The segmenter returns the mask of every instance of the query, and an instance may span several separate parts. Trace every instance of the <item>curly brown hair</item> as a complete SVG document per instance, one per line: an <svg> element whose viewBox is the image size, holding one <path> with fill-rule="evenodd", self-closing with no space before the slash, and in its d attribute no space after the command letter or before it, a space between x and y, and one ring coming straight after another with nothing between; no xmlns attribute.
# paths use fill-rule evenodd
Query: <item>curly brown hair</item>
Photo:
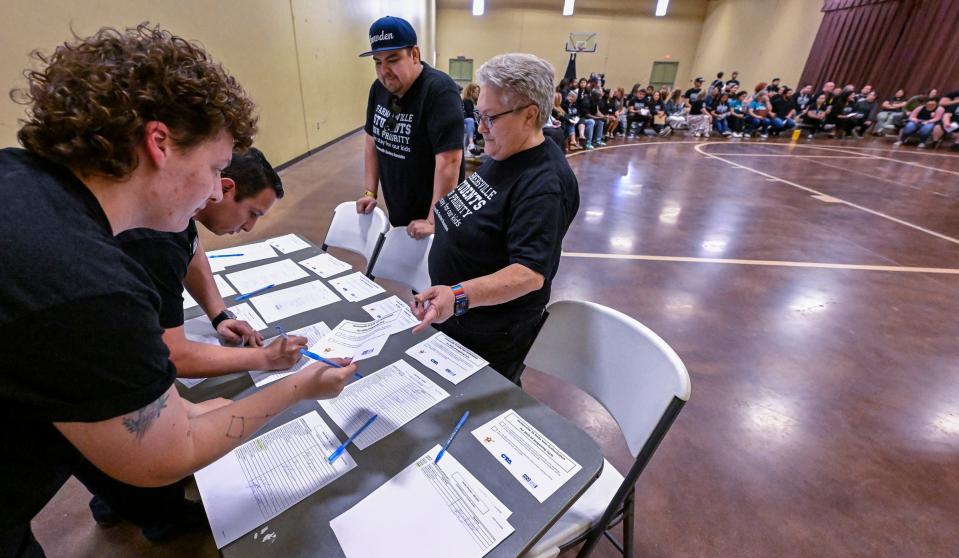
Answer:
<svg viewBox="0 0 959 558"><path fill-rule="evenodd" d="M170 128L173 141L180 148L188 149L226 130L232 135L237 149L243 151L250 146L257 129L254 103L235 79L200 46L147 23L122 31L104 27L91 37L82 38L74 34L74 39L57 47L51 56L35 51L30 55L44 66L40 71L24 70L28 87L11 91L13 101L29 106L17 136L21 144L29 151L70 168L81 175L100 174L119 179L129 176L138 165L135 148L142 140L146 122L160 121Z"/></svg>

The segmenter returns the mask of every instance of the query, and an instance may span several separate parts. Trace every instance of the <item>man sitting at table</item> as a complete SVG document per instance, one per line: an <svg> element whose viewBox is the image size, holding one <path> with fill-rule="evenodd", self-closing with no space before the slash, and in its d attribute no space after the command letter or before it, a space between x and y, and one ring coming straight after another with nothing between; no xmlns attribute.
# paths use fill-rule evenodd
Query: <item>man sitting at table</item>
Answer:
<svg viewBox="0 0 959 558"><path fill-rule="evenodd" d="M117 238L125 252L139 262L149 274L161 298L160 324L165 330L163 337L179 377L206 377L253 370L281 370L293 366L300 358L299 350L305 345L305 338L293 337L284 344L280 338L264 347L262 336L246 322L238 320L226 307L213 278L211 267L199 239L195 222L192 218L187 229L179 233L170 233L141 228L122 233ZM223 201L210 203L195 216L213 234L220 235L251 231L260 217L264 216L284 193L281 180L260 151L251 147L246 154L233 156L231 163L221 174ZM224 347L191 341L185 336L182 292L184 285L205 312L220 337L227 343L239 347Z"/></svg>
<svg viewBox="0 0 959 558"><path fill-rule="evenodd" d="M477 105L477 128L484 137L488 159L477 171L434 205L435 235L429 256L429 273L434 285L415 297L415 315L423 322L413 330L419 333L431 323L490 362L491 367L510 380L518 384L526 354L542 321L552 281L559 265L562 241L579 207L578 183L561 150L552 142L544 141L542 127L551 112L553 93L553 70L548 62L530 54L506 54L492 58L476 72L481 89Z"/></svg>

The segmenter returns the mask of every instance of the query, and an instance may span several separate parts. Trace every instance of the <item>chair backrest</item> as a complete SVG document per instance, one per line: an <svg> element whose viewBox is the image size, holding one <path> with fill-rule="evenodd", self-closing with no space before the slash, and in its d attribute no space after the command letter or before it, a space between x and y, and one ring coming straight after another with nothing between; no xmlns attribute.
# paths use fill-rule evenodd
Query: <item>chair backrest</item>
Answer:
<svg viewBox="0 0 959 558"><path fill-rule="evenodd" d="M691 389L689 375L682 361L667 343L646 326L625 314L595 303L583 301L557 301L548 306L550 316L542 328L525 360L527 365L573 384L589 394L608 410L625 436L630 452L636 458L676 397L687 402Z"/></svg>
<svg viewBox="0 0 959 558"><path fill-rule="evenodd" d="M362 255L370 265L373 260L385 234L389 229L389 222L384 212L376 207L370 214L357 214L355 202L343 202L335 208L333 218L323 244L324 251L330 246L339 248Z"/></svg>
<svg viewBox="0 0 959 558"><path fill-rule="evenodd" d="M431 286L431 282L428 269L428 257L433 239L433 235L420 240L412 239L403 228L395 228L387 232L376 259L368 271L368 275L397 281L409 285L415 292L423 292Z"/></svg>

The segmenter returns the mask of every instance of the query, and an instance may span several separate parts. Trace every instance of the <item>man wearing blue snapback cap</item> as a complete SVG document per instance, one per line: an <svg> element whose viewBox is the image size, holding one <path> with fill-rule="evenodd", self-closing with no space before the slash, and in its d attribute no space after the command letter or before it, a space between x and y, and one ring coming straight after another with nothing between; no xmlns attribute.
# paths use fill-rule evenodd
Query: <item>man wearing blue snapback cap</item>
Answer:
<svg viewBox="0 0 959 558"><path fill-rule="evenodd" d="M373 23L369 33L371 50L360 55L374 57L377 77L370 89L365 128L365 192L357 202L357 212L368 213L377 205L378 185L382 185L391 224L395 227L405 227L410 236L419 239L430 235L434 231L432 206L464 179L462 148L464 123L458 87L450 77L421 61L416 34L411 25L401 18L386 16Z"/></svg>

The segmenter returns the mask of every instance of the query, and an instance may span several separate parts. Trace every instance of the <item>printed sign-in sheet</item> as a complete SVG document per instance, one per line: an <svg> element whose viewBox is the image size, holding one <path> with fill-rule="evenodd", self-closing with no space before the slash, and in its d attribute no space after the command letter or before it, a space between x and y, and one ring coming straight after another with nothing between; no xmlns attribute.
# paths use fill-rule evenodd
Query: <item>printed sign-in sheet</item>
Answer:
<svg viewBox="0 0 959 558"><path fill-rule="evenodd" d="M341 476L357 465L347 452L330 464L326 459L341 443L317 413L313 411L251 440L196 473L195 477L217 547L221 548L268 521ZM229 425L236 435L241 436L243 425L237 423Z"/></svg>

